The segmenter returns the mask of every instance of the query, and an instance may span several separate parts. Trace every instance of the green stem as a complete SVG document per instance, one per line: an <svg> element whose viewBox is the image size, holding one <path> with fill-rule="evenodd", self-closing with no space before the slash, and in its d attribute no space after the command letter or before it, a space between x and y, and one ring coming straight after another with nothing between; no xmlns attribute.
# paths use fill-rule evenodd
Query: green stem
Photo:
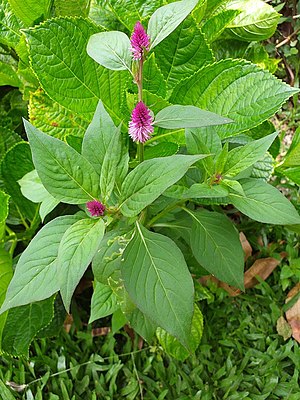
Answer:
<svg viewBox="0 0 300 400"><path fill-rule="evenodd" d="M177 204L168 207L159 213L150 220L147 224L147 228L148 228L152 227L155 222L167 214L174 209L176 209L178 207L182 207L181 203L175 203Z"/></svg>
<svg viewBox="0 0 300 400"><path fill-rule="evenodd" d="M137 155L139 163L143 162L144 158L144 144L142 143L138 143L137 146Z"/></svg>

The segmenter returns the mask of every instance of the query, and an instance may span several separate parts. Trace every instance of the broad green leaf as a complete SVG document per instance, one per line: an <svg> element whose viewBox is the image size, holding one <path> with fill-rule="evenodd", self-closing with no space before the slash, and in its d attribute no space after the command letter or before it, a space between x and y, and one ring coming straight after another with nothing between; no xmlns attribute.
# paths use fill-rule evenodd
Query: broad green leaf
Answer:
<svg viewBox="0 0 300 400"><path fill-rule="evenodd" d="M258 140L253 141L243 146L232 149L228 154L227 161L222 172L224 175L234 177L242 171L249 167L259 160L263 158L268 149L279 133L276 132L272 134L262 138Z"/></svg>
<svg viewBox="0 0 300 400"><path fill-rule="evenodd" d="M134 26L137 21L141 21L151 15L158 8L163 5L164 1L162 0L108 0L109 7L113 10L115 16L130 32L133 30Z"/></svg>
<svg viewBox="0 0 300 400"><path fill-rule="evenodd" d="M143 67L143 89L155 94L159 96L164 98L166 95L166 81L165 81L161 71L156 63L155 54L153 53L145 60Z"/></svg>
<svg viewBox="0 0 300 400"><path fill-rule="evenodd" d="M300 165L300 128L298 128L295 133L293 139L292 143L290 147L282 165L284 167L296 167Z"/></svg>
<svg viewBox="0 0 300 400"><path fill-rule="evenodd" d="M103 32L95 34L91 36L88 42L87 48L87 52L91 58L93 58L96 62L105 67L112 70L127 70L131 73L132 54L130 50L131 45L128 37L125 33L117 31L111 31L107 32Z"/></svg>
<svg viewBox="0 0 300 400"><path fill-rule="evenodd" d="M132 217L136 215L157 198L170 186L181 179L191 165L197 161L205 157L205 155L197 155L193 156L181 155L175 155L167 157L150 159L143 162L127 175L122 186L122 202L120 206L121 211L125 216Z"/></svg>
<svg viewBox="0 0 300 400"><path fill-rule="evenodd" d="M228 157L228 143L226 142L223 147L221 151L216 159L215 164L215 171L217 175L221 173L223 170Z"/></svg>
<svg viewBox="0 0 300 400"><path fill-rule="evenodd" d="M128 77L126 71L111 71L101 66L91 59L86 52L86 46L91 35L99 32L100 28L95 26L87 20L80 18L75 19L67 18L57 18L48 20L41 25L29 30L24 31L28 45L32 67L40 82L43 89L49 97L61 105L89 122L92 118L98 102L101 98L115 122L119 124L123 117L121 111L124 90ZM43 68L47 64L47 71Z"/></svg>
<svg viewBox="0 0 300 400"><path fill-rule="evenodd" d="M54 297L43 301L30 304L14 308L8 312L6 323L3 332L2 343L3 349L5 352L14 356L23 356L28 358L29 354L29 346L32 340L39 330L49 324L53 317L53 305Z"/></svg>
<svg viewBox="0 0 300 400"><path fill-rule="evenodd" d="M16 16L21 19L26 26L31 26L36 22L49 17L49 13L51 4L51 0L39 0L38 2L35 0L8 0Z"/></svg>
<svg viewBox="0 0 300 400"><path fill-rule="evenodd" d="M268 182L273 174L275 161L273 157L267 152L263 158L255 163L251 169L251 172L250 177L252 178L256 178L264 180L266 182Z"/></svg>
<svg viewBox="0 0 300 400"><path fill-rule="evenodd" d="M174 31L177 27L188 15L191 12L198 2L198 0L182 0L168 4L157 9L152 15L149 20L147 32L150 37L150 48L153 48Z"/></svg>
<svg viewBox="0 0 300 400"><path fill-rule="evenodd" d="M300 217L292 204L279 190L263 181L255 179L244 179L240 181L244 191L245 195L244 197L237 193L230 193L229 196L232 203L237 209L249 217L260 222L281 225L300 224Z"/></svg>
<svg viewBox="0 0 300 400"><path fill-rule="evenodd" d="M21 81L20 81L15 69L13 65L5 63L0 61L0 86L4 86L7 85L15 87L17 87L21 86Z"/></svg>
<svg viewBox="0 0 300 400"><path fill-rule="evenodd" d="M23 176L18 182L20 186L23 196L35 203L41 203L39 211L42 221L59 203L45 188L42 183L38 175L36 169Z"/></svg>
<svg viewBox="0 0 300 400"><path fill-rule="evenodd" d="M242 196L246 196L245 195L243 188L239 182L239 181L227 179L222 179L221 183L220 181L220 186L223 188L228 189L228 188L242 195ZM227 194L228 196L228 193Z"/></svg>
<svg viewBox="0 0 300 400"><path fill-rule="evenodd" d="M188 199L197 198L195 199L204 198L212 198L216 197L217 198L224 197L228 196L229 191L225 188L218 185L209 185L205 183L196 183L189 188L182 186L174 185L169 188L164 192L164 196L181 199Z"/></svg>
<svg viewBox="0 0 300 400"><path fill-rule="evenodd" d="M91 314L89 320L89 324L96 320L107 316L115 312L119 307L116 296L110 286L104 284L99 282L95 281L94 290L91 301Z"/></svg>
<svg viewBox="0 0 300 400"><path fill-rule="evenodd" d="M82 154L94 167L96 171L100 174L101 169L105 156L107 152L112 139L114 136L117 129L112 120L110 116L103 105L102 101L99 101L93 119L88 127L83 139L82 146Z"/></svg>
<svg viewBox="0 0 300 400"><path fill-rule="evenodd" d="M122 142L121 133L119 129L114 132L111 138L110 142L104 157L103 162L101 169L100 182L101 198L105 202L108 200L114 188L117 176L122 146Z"/></svg>
<svg viewBox="0 0 300 400"><path fill-rule="evenodd" d="M87 17L89 12L90 2L90 0L54 0L55 12L56 15L65 16L82 16Z"/></svg>
<svg viewBox="0 0 300 400"><path fill-rule="evenodd" d="M202 162L205 168L209 175L212 175L215 171L214 160L222 150L222 144L220 139L218 135L212 127L210 131L208 128L189 128L185 130L186 146L189 154L206 154L211 155L203 160Z"/></svg>
<svg viewBox="0 0 300 400"><path fill-rule="evenodd" d="M210 43L216 40L222 33L225 29L240 12L239 10L224 10L224 11L212 16L207 20L205 22L201 28L201 30L205 36L205 37L209 43Z"/></svg>
<svg viewBox="0 0 300 400"><path fill-rule="evenodd" d="M192 231L190 237L190 243L192 251L197 261L208 271L222 281L241 289L244 289L244 253L240 242L238 233L231 221L224 215L217 212L211 212L203 209L199 211L195 212L186 209L192 219Z"/></svg>
<svg viewBox="0 0 300 400"><path fill-rule="evenodd" d="M69 311L69 309L73 293L88 266L92 260L100 244L104 234L105 229L105 225L102 219L97 220L88 218L76 222L66 230L61 240L58 251L58 257L57 261L58 265L58 275L60 291L66 310Z"/></svg>
<svg viewBox="0 0 300 400"><path fill-rule="evenodd" d="M32 240L21 256L16 267L13 278L8 288L5 300L0 311L2 314L5 310L48 298L59 290L59 284L57 276L57 257L59 244L66 230L81 217L75 215L73 216L64 216L56 218L43 227Z"/></svg>
<svg viewBox="0 0 300 400"><path fill-rule="evenodd" d="M225 31L229 37L244 41L259 41L264 40L272 36L276 30L280 15L276 12L274 8L267 4L262 0L232 0L227 2L225 6L226 10L240 10L241 12L232 22Z"/></svg>
<svg viewBox="0 0 300 400"><path fill-rule="evenodd" d="M13 275L12 263L12 259L10 254L4 250L5 249L0 248L0 306L2 305L4 300L8 285ZM3 329L5 325L7 314L6 312L0 315L0 352L1 354L2 342L2 335ZM1 196L1 191L0 194Z"/></svg>
<svg viewBox="0 0 300 400"><path fill-rule="evenodd" d="M290 96L298 91L281 82L268 72L259 68L253 64L242 60L224 60L203 68L191 77L179 83L175 88L171 97L170 101L177 104L192 104L200 108L204 109L234 120L232 124L215 127L216 132L223 138L229 137L256 126L273 115Z"/></svg>
<svg viewBox="0 0 300 400"><path fill-rule="evenodd" d="M145 152L144 156L145 160L154 158L158 157L162 157L171 156L177 153L179 149L179 148L178 144L171 142L163 142L153 146L148 146L145 148Z"/></svg>
<svg viewBox="0 0 300 400"><path fill-rule="evenodd" d="M188 358L190 354L182 344L174 337L161 328L157 328L156 335L158 339L160 344L163 348L166 353L178 360L183 361ZM193 354L195 352L200 343L203 331L203 316L200 310L196 304L194 306L194 312L192 322L190 335L189 339L190 349Z"/></svg>
<svg viewBox="0 0 300 400"><path fill-rule="evenodd" d="M2 159L7 151L11 149L17 143L22 141L22 138L14 131L10 129L5 126L1 126L0 147L0 158Z"/></svg>
<svg viewBox="0 0 300 400"><path fill-rule="evenodd" d="M55 296L54 307L54 314L53 318L50 323L39 331L36 336L38 338L52 338L58 336L63 328L64 322L66 318L67 315L60 296Z"/></svg>
<svg viewBox="0 0 300 400"><path fill-rule="evenodd" d="M134 235L123 253L122 274L124 281L125 287L133 301L142 312L156 324L177 338L185 347L189 348L190 344L188 339L191 326L193 311L193 282L182 253L172 240L165 236L155 233L149 231L137 223Z"/></svg>
<svg viewBox="0 0 300 400"><path fill-rule="evenodd" d="M37 128L43 132L60 139L63 139L70 135L75 135L82 138L88 125L86 120L80 117L77 113L71 112L66 108L50 99L40 88L35 92L31 92L29 100L29 110L30 122Z"/></svg>
<svg viewBox="0 0 300 400"><path fill-rule="evenodd" d="M136 308L130 313L126 314L127 317L130 325L138 334L148 342L152 342L151 341L155 333L156 327L156 325L144 314L137 308Z"/></svg>
<svg viewBox="0 0 300 400"><path fill-rule="evenodd" d="M127 319L126 317L120 308L114 312L112 318L111 323L112 333L116 333L118 331L127 323Z"/></svg>
<svg viewBox="0 0 300 400"><path fill-rule="evenodd" d="M64 202L72 204L79 204L87 202L99 197L99 177L91 164L71 147L58 139L45 134L37 129L25 120L24 122L25 128L30 144L33 156L33 160L38 174L46 190L58 200Z"/></svg>
<svg viewBox="0 0 300 400"><path fill-rule="evenodd" d="M191 106L172 105L161 110L156 116L153 124L159 127L167 129L194 128L200 127L204 127L216 125L228 124L234 122L228 118L224 118L219 115L201 109L197 107Z"/></svg>
<svg viewBox="0 0 300 400"><path fill-rule="evenodd" d="M283 174L287 176L287 177L298 185L300 185L300 167L294 167L292 168L288 168L283 170Z"/></svg>
<svg viewBox="0 0 300 400"><path fill-rule="evenodd" d="M23 196L27 198L31 201L36 203L40 203L41 202L49 195L51 196L47 191L43 185L38 175L36 170L33 170L22 177L18 182L20 186Z"/></svg>
<svg viewBox="0 0 300 400"><path fill-rule="evenodd" d="M34 169L30 148L27 142L20 142L10 149L5 155L1 164L1 170L2 178L4 182L4 186L7 192L12 198L14 203L17 207L20 214L26 219L33 220L36 213L37 206L27 199L22 195L18 181L20 179L27 173Z"/></svg>
<svg viewBox="0 0 300 400"><path fill-rule="evenodd" d="M0 43L1 43L14 49L20 40L20 34L19 30L24 27L21 21L16 16L13 12L10 5L7 0L0 0Z"/></svg>
<svg viewBox="0 0 300 400"><path fill-rule="evenodd" d="M99 248L92 261L92 266L94 275L97 281L107 284L108 279L116 270L120 270L121 264L121 256L124 249L128 241L125 237L123 232L113 230L105 234L100 244Z"/></svg>
<svg viewBox="0 0 300 400"><path fill-rule="evenodd" d="M170 36L160 43L156 50L156 56L157 62L162 72L167 83L167 87L171 89L181 80L190 76L206 64L212 63L214 59L211 51L208 46L204 36L199 29L195 21L192 17L188 17L184 22L180 24L174 32Z"/></svg>

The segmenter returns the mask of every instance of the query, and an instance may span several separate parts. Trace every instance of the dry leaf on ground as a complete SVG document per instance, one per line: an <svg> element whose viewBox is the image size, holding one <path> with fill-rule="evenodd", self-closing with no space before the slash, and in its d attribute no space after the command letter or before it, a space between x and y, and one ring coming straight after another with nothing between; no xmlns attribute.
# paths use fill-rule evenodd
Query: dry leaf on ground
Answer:
<svg viewBox="0 0 300 400"><path fill-rule="evenodd" d="M245 235L243 232L240 232L239 235L240 240L244 253L244 260L246 261L252 254L252 248Z"/></svg>
<svg viewBox="0 0 300 400"><path fill-rule="evenodd" d="M262 280L266 280L276 267L277 267L281 261L271 257L267 257L269 258L264 258L256 260L250 268L245 272L244 276L244 280L245 288L247 289L253 287L259 283L255 276L259 276Z"/></svg>
<svg viewBox="0 0 300 400"><path fill-rule="evenodd" d="M300 343L300 297L296 302L290 309L286 311L286 318L292 330L292 335L295 340L299 343ZM300 290L300 283L298 283L288 294L286 299L286 303L287 303L292 300L292 298L298 294Z"/></svg>

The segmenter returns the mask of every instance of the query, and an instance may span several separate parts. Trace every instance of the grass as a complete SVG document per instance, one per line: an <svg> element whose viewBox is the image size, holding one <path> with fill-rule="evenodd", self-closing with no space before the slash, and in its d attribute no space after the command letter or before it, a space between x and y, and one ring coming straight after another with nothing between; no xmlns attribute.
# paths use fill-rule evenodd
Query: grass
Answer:
<svg viewBox="0 0 300 400"><path fill-rule="evenodd" d="M238 298L229 298L222 289L210 288L208 299L199 302L205 317L205 327L202 342L195 355L184 362L174 360L165 355L157 345L150 346L146 343L140 352L125 332L92 339L90 331L71 331L70 335L63 331L57 339L39 339L32 343L30 360L18 360L3 356L0 360L0 377L3 382L12 381L18 384L30 384L21 393L9 391L16 399L55 400L133 399L208 400L238 400L242 399L251 400L273 399L300 400L299 372L300 368L300 347L292 338L285 342L276 332L276 321L281 314L285 296L280 285L279 272L269 279L269 284L265 282ZM10 400L9 396L3 399Z"/></svg>

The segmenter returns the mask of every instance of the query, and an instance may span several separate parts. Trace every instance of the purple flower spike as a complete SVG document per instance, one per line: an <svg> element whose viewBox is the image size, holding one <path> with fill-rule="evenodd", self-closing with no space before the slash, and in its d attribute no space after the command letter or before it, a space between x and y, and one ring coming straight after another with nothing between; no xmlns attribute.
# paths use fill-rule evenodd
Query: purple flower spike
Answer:
<svg viewBox="0 0 300 400"><path fill-rule="evenodd" d="M150 113L150 109L146 107L146 106L141 100L136 106L132 112L131 116L131 120L129 123L129 134L133 141L143 143L147 141L150 137L154 130L153 125L153 118Z"/></svg>
<svg viewBox="0 0 300 400"><path fill-rule="evenodd" d="M131 52L132 50L134 60L141 60L143 57L143 55L145 48L148 52L150 48L150 39L143 27L141 23L139 21L134 25L134 30L131 37L131 47L132 45Z"/></svg>
<svg viewBox="0 0 300 400"><path fill-rule="evenodd" d="M87 209L91 215L91 216L96 217L102 216L103 215L105 210L105 206L100 202L96 200L92 200L94 201L87 202L86 205Z"/></svg>

